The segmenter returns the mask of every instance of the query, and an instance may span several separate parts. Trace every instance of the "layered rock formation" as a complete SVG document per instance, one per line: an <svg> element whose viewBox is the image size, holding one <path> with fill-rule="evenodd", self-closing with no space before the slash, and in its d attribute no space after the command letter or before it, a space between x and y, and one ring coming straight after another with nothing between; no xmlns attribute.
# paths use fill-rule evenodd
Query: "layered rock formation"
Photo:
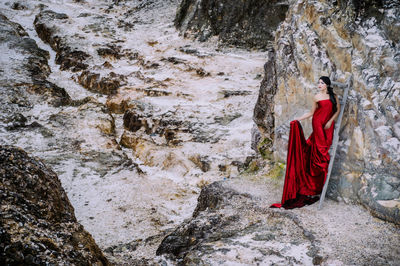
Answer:
<svg viewBox="0 0 400 266"><path fill-rule="evenodd" d="M81 159L77 150L82 153L86 162L99 159L103 161L95 168L103 176L110 167L125 163L128 159L121 153L116 153L112 156L107 155L96 149L91 148L87 141L97 134L97 140L100 140L105 150L118 148L117 142L113 139L115 132L115 126L114 119L105 106L93 97L84 97L84 95L77 99L72 99L66 90L48 80L51 72L48 61L49 57L49 52L39 48L35 40L30 38L22 26L9 20L4 16L0 16L2 31L2 51L11 57L1 57L2 62L0 69L4 74L0 80L0 103L1 114L0 124L5 137L2 140L2 144L6 143L23 146L29 151L38 154L45 153L46 161L53 166L61 164L60 157L67 159ZM58 19L65 19L65 15L52 12L48 12ZM53 153L55 146L63 148ZM118 162L109 160L114 157ZM38 114L41 110L44 114ZM37 141L31 141L31 137ZM84 128L88 129L85 134ZM70 131L69 135L64 133Z"/></svg>
<svg viewBox="0 0 400 266"><path fill-rule="evenodd" d="M0 20L1 30L0 43L5 56L0 57L0 71L2 74L0 80L0 100L3 107L7 106L6 102L13 103L0 115L5 116L13 115L16 109L21 109L32 107L32 100L27 96L31 94L37 95L38 101L45 101L54 106L66 105L71 103L71 99L67 92L53 83L46 80L50 73L50 69L47 61L50 53L38 47L35 41L28 37L27 33L21 25L11 21L5 16L0 13Z"/></svg>
<svg viewBox="0 0 400 266"><path fill-rule="evenodd" d="M273 155L278 160L285 161L285 156L289 122L295 117L307 112L311 105L311 97L315 93L319 75L330 75L333 81L344 82L351 76L352 83L340 133L340 140L329 190L330 197L348 202L359 202L380 218L397 223L400 221L400 163L400 117L399 112L400 96L400 42L400 5L394 1L353 1L295 1L290 7L285 20L277 29L273 49L269 52L265 70L265 77L261 85L259 98L255 108L254 119L261 133L264 153ZM335 87L335 91L340 97L343 93L341 88ZM310 131L310 123L304 122L306 133Z"/></svg>
<svg viewBox="0 0 400 266"><path fill-rule="evenodd" d="M269 41L273 41L274 37L273 32L280 22L284 20L286 12L289 6L287 1L275 0L264 1L262 0L234 1L224 0L182 0L175 19L175 25L183 32L185 36L192 36L202 41L204 41L213 36L218 36L221 41L238 47L257 48L267 48Z"/></svg>
<svg viewBox="0 0 400 266"><path fill-rule="evenodd" d="M69 70L73 72L81 72L76 77L77 81L84 87L91 91L98 92L105 94L115 94L118 88L124 84L125 78L123 75L117 74L111 71L105 66L103 71L94 71L93 66L99 58L107 57L112 59L122 57L121 51L118 51L116 46L111 44L105 47L99 47L96 54L91 55L81 49L90 45L90 40L85 40L85 38L76 33L72 36L63 30L66 24L70 24L72 19L78 18L69 18L65 13L58 13L51 10L44 9L35 17L34 26L39 37L45 42L49 44L56 53L55 62L60 65L60 70ZM86 30L94 30L93 27L99 27L98 23L90 24ZM82 15L82 17L88 20L87 15ZM92 66L89 71L89 64ZM106 18L96 18L102 20Z"/></svg>
<svg viewBox="0 0 400 266"><path fill-rule="evenodd" d="M49 10L42 10L36 17L34 22L35 28L40 38L51 46L57 53L56 60L57 64L60 64L60 69L63 70L71 69L71 71L76 72L82 70L88 69L88 64L84 63L86 59L90 57L90 55L82 51L78 50L78 47L72 47L67 44L64 39L60 38L60 36L57 36L57 29L56 25L59 23L67 23L68 19L67 15L63 13L57 13L53 11Z"/></svg>
<svg viewBox="0 0 400 266"><path fill-rule="evenodd" d="M104 256L92 237L75 218L74 210L56 174L39 160L29 156L24 150L11 146L0 146L0 259L1 265L36 265L55 264L96 265L109 265L108 261Z"/></svg>

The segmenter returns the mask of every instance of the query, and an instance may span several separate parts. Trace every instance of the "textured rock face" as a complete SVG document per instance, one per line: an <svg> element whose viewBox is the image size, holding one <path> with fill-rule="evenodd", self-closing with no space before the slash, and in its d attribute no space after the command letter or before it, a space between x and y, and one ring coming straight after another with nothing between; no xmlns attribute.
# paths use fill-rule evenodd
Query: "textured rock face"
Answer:
<svg viewBox="0 0 400 266"><path fill-rule="evenodd" d="M46 80L50 73L50 69L47 62L49 56L48 52L39 48L34 40L31 39L21 25L11 21L0 13L0 43L4 55L13 55L9 57L7 56L0 57L0 71L2 74L0 78L0 100L4 109L6 102L11 102L17 108L22 108L31 106L31 102L28 98L29 94L34 94L38 96L39 100L43 100L55 106L66 105L71 103L71 98L64 89ZM7 108L2 115L6 115L13 109ZM8 59L12 61L12 65L9 65Z"/></svg>
<svg viewBox="0 0 400 266"><path fill-rule="evenodd" d="M274 40L273 33L279 23L284 20L288 6L287 1L273 0L265 1L261 0L232 1L228 0L182 0L176 16L175 25L179 28L187 35L191 35L199 39L200 41L204 41L213 36L217 35L221 41L240 47L263 48L268 47L268 41Z"/></svg>
<svg viewBox="0 0 400 266"><path fill-rule="evenodd" d="M0 226L0 264L5 265L30 264L28 265L61 264L96 265L109 265L107 261L89 233L76 220L73 209L56 174L45 166L42 162L29 156L23 150L10 146L0 146L0 208L1 213Z"/></svg>
<svg viewBox="0 0 400 266"><path fill-rule="evenodd" d="M93 214L89 211L81 211L80 205L88 206L88 201L82 199L80 193L71 192L82 187L82 183L75 186L74 182L86 181L90 178L103 177L112 170L117 172L121 169L129 169L133 171L137 165L121 150L115 138L115 121L108 108L89 92L84 89L79 90L70 77L61 76L62 82L56 76L60 74L58 66L54 67L55 53L40 49L38 45L51 51L49 47L40 42L34 31L33 22L36 14L30 11L26 11L32 15L31 19L22 20L23 26L12 21L19 21L7 12L8 18L0 15L0 51L6 56L0 56L0 123L0 144L12 145L22 147L26 151L39 157L56 172L75 209L75 213L87 230L96 236L91 227L84 221L89 221L96 225L107 218L93 219ZM96 180L93 184L87 186L98 191ZM83 215L89 216L86 220L82 219ZM94 210L91 205L88 209ZM113 216L108 213L106 217ZM101 240L96 239L100 245ZM63 252L61 247L59 252Z"/></svg>
<svg viewBox="0 0 400 266"><path fill-rule="evenodd" d="M64 24L68 22L68 15L61 13L57 13L53 11L49 10L44 10L37 15L34 22L35 28L39 36L43 41L47 43L57 52L56 61L57 64L60 64L60 69L63 70L71 69L74 72L87 69L88 65L84 63L85 59L90 56L86 53L70 46L66 41L59 36L57 36L57 32L58 28L56 25L59 23L64 23Z"/></svg>
<svg viewBox="0 0 400 266"><path fill-rule="evenodd" d="M71 36L65 29L67 24L71 24L84 17L70 18L65 13L58 13L47 9L41 11L35 18L34 23L35 29L38 35L45 43L49 44L56 53L55 63L60 65L60 70L67 70L78 73L75 78L80 85L91 91L109 95L110 94L115 94L118 88L125 84L125 78L122 74L117 74L111 71L106 71L111 69L112 65L107 61L100 66L92 67L102 59L107 58L112 60L121 58L123 56L135 58L129 51L120 51L118 46L109 43L107 47L97 48L97 52L90 54L88 52L82 51L82 47L86 47L90 41L76 33ZM98 24L89 24L85 30L97 30L92 27L99 27L99 21ZM100 17L99 20L105 19Z"/></svg>
<svg viewBox="0 0 400 266"><path fill-rule="evenodd" d="M285 20L278 28L274 44L274 51L269 53L265 76L262 83L254 117L262 136L261 140L272 144L265 147L269 153L273 151L276 159L285 161L289 121L306 112L311 106L311 97L316 91L316 84L320 75L328 75L336 82L344 82L351 76L353 81L340 132L340 141L329 191L331 197L348 201L359 202L377 216L396 223L400 222L400 163L400 117L399 113L400 99L400 60L399 56L400 48L399 38L400 30L400 6L393 1L298 1L291 5ZM306 133L310 133L311 122L303 122ZM343 93L340 88L333 88L340 97Z"/></svg>
<svg viewBox="0 0 400 266"><path fill-rule="evenodd" d="M252 200L251 195L239 192L220 182L216 182L203 189L199 198L198 203L192 219L182 224L164 239L157 250L157 255L170 254L173 259L185 265L201 265L236 264L236 263L249 265L254 264L287 264L294 261L300 264L320 264L322 259L313 234L305 229L297 218L289 213L276 213L270 209L257 207Z"/></svg>
<svg viewBox="0 0 400 266"><path fill-rule="evenodd" d="M210 133L204 130L205 124L197 122L190 118L183 119L181 118L177 118L173 112L156 112L153 106L136 101L137 105L133 108L130 109L125 112L123 117L125 129L131 132L141 131L138 133L145 133L141 136L144 140L150 135L155 136L159 136L159 144L168 145L180 145L182 142L190 140L194 142L198 142L202 143L207 142L217 142L221 137L214 132ZM183 112L179 117L184 116Z"/></svg>
<svg viewBox="0 0 400 266"><path fill-rule="evenodd" d="M267 56L267 61L264 66L265 75L263 80L256 105L254 110L254 114L253 119L258 127L259 131L253 129L252 135L254 140L252 140L252 145L254 150L259 150L264 155L270 155L267 157L272 158L273 150L273 142L275 135L274 128L275 122L274 111L274 107L273 100L276 93L277 87L276 73L275 62L275 54L274 50L269 50ZM260 132L262 132L263 139L262 142L264 143L260 143Z"/></svg>

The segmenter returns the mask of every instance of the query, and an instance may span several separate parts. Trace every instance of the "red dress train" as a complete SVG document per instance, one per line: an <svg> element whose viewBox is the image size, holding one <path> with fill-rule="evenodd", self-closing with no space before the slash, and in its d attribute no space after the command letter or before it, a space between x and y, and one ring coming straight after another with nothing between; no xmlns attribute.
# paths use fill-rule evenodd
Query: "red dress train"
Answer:
<svg viewBox="0 0 400 266"><path fill-rule="evenodd" d="M313 132L307 140L304 137L303 130L299 121L295 120L290 122L290 129L287 158L287 163L282 201L278 203L271 205L272 208L278 208L282 207L288 209L300 207L311 204L318 200L318 197L309 197L321 193L327 174L330 157L328 152L332 143L334 127L334 122L328 130L323 128L332 116L333 106L331 101L328 99L319 101L318 105L313 115L312 122Z"/></svg>

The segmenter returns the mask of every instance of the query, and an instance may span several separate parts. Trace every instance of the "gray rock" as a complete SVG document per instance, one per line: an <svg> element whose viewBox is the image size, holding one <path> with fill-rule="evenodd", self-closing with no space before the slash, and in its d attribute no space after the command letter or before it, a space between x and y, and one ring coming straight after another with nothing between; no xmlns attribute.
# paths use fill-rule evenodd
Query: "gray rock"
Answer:
<svg viewBox="0 0 400 266"><path fill-rule="evenodd" d="M216 143L221 137L221 133L217 134L211 129L207 129L205 123L199 122L198 119L193 118L181 119L187 115L181 112L178 115L176 110L164 112L156 112L152 106L137 104L137 106L125 111L123 118L125 129L131 132L135 132L136 138L148 139L153 136L158 136L162 137L167 145L178 145L183 141L181 136L189 134L191 141L198 142L209 142ZM220 123L225 123L224 119L230 121L236 118L235 115L234 117L216 118L215 122ZM125 146L131 146L127 142Z"/></svg>
<svg viewBox="0 0 400 266"><path fill-rule="evenodd" d="M250 195L237 192L224 182L216 182L202 189L197 206L192 218L186 221L176 228L172 233L165 237L157 250L157 255L167 254L171 260L187 265L214 265L222 263L263 264L277 263L282 264L292 263L307 264L320 264L322 257L318 255L319 249L312 232L305 230L295 215L284 212L278 213L266 208L258 208ZM296 249L301 250L303 255L290 252ZM250 255L242 258L242 254Z"/></svg>
<svg viewBox="0 0 400 266"><path fill-rule="evenodd" d="M277 78L275 70L275 53L271 48L267 55L267 61L264 66L265 75L261 83L259 94L254 110L253 118L254 122L258 125L259 131L262 132L262 137L260 135L256 144L252 142L252 146L265 156L270 157L269 155L273 152L272 146L274 137L275 137L274 130L274 96L276 92L277 88ZM258 145L261 141L263 144L260 148Z"/></svg>
<svg viewBox="0 0 400 266"><path fill-rule="evenodd" d="M5 265L28 264L70 264L89 265L93 264L104 265L109 265L108 261L104 256L92 237L77 221L74 214L74 210L56 174L39 160L31 157L21 149L10 146L0 146L0 205L1 209L0 230L0 264Z"/></svg>
<svg viewBox="0 0 400 266"><path fill-rule="evenodd" d="M1 108L0 122L4 123L6 127L13 126L7 124L10 119L12 120L15 113L21 113L30 109L38 102L46 102L51 105L56 106L62 106L71 104L72 100L66 91L53 83L46 80L50 73L48 62L49 53L39 48L34 40L28 37L22 26L14 22L10 21L7 17L0 15L0 44L2 44L2 52L6 54L11 53L16 55L12 57L3 57L0 61L0 71L2 74L0 77L0 110Z"/></svg>
<svg viewBox="0 0 400 266"><path fill-rule="evenodd" d="M222 182L215 182L203 188L198 199L198 203L193 213L193 217L197 217L200 212L208 209L211 210L219 208L223 204L225 200L229 200L234 196L240 194L233 190L229 190L224 188ZM221 193L222 190L225 193Z"/></svg>
<svg viewBox="0 0 400 266"><path fill-rule="evenodd" d="M36 17L34 23L35 29L38 35L44 42L49 44L56 52L56 63L60 65L60 70L66 70L70 69L74 72L84 70L88 68L88 64L85 63L85 60L91 56L84 52L79 50L75 47L71 47L64 39L57 35L58 30L57 25L61 21L68 19L68 16L65 14L59 13L49 10L42 10Z"/></svg>
<svg viewBox="0 0 400 266"><path fill-rule="evenodd" d="M289 6L287 1L273 0L275 1L259 1L257 0L247 1L207 0L182 0L175 19L175 25L186 35L193 36L201 41L205 41L212 36L216 35L224 42L235 46L253 48L267 48L268 42L274 39L273 32L279 24L284 18Z"/></svg>

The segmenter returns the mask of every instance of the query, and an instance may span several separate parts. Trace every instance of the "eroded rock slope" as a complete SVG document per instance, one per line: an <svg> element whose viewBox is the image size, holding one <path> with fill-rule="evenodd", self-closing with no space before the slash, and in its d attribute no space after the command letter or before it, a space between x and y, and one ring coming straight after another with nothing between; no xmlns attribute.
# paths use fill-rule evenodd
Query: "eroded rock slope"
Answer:
<svg viewBox="0 0 400 266"><path fill-rule="evenodd" d="M129 255L135 258L153 258L156 247L164 232L174 227L190 215L201 187L213 181L238 175L238 168L252 152L250 148L250 136L252 108L256 99L265 55L234 49L218 49L215 43L200 43L180 37L173 24L178 1L68 1L64 2L39 0L21 3L1 2L0 7L8 23L1 24L4 28L13 26L15 30L4 30L1 49L1 70L5 73L1 77L1 112L0 143L18 146L40 158L56 172L74 208L78 219L93 236L110 259L124 246L139 242L137 249ZM156 236L150 247L142 240ZM123 250L120 263L127 257ZM26 42L32 47L19 45ZM34 72L29 69L38 66Z"/></svg>

